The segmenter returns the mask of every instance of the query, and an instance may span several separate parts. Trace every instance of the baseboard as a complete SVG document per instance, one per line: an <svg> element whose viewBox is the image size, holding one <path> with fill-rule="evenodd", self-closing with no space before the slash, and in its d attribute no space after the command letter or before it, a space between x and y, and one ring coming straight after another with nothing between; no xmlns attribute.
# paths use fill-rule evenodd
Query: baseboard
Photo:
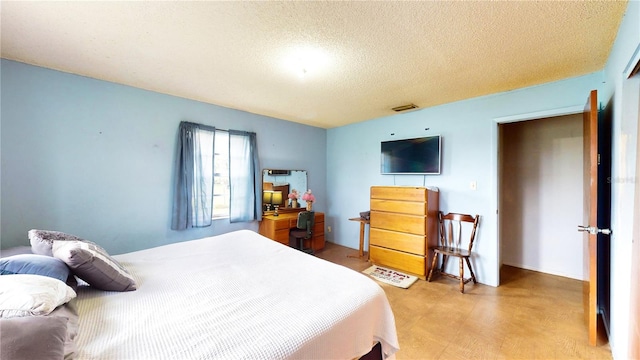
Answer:
<svg viewBox="0 0 640 360"><path fill-rule="evenodd" d="M521 264L517 264L513 263L503 262L502 265L505 265L524 269L552 275L557 276L563 277L580 281L582 281L585 279L575 277L575 276L564 273L557 272L533 267Z"/></svg>

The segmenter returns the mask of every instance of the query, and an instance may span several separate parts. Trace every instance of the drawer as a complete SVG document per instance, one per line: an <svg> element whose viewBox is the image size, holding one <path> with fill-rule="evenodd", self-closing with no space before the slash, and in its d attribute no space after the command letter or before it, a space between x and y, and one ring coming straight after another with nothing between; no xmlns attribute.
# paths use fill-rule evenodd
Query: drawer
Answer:
<svg viewBox="0 0 640 360"><path fill-rule="evenodd" d="M426 229L425 227L426 223L426 217L424 216L381 212L379 211L371 211L370 220L370 227L396 231L419 235L425 235Z"/></svg>
<svg viewBox="0 0 640 360"><path fill-rule="evenodd" d="M389 199L405 201L427 202L427 189L423 187L397 186L374 186L370 188L371 199Z"/></svg>
<svg viewBox="0 0 640 360"><path fill-rule="evenodd" d="M425 240L425 236L404 233L374 228L370 228L370 244L391 249L393 249L418 255L424 256L426 252Z"/></svg>
<svg viewBox="0 0 640 360"><path fill-rule="evenodd" d="M420 256L397 251L384 248L372 245L370 248L370 258L371 262L377 265L390 267L401 271L405 271L424 278L426 274L426 261L425 257Z"/></svg>
<svg viewBox="0 0 640 360"><path fill-rule="evenodd" d="M274 240L278 242L282 243L286 245L289 245L289 228L281 230L277 230L275 233Z"/></svg>
<svg viewBox="0 0 640 360"><path fill-rule="evenodd" d="M274 221L275 224L274 227L276 231L285 229L289 229L289 219L283 218L284 219L279 219ZM295 228L295 224L294 222L294 226Z"/></svg>
<svg viewBox="0 0 640 360"><path fill-rule="evenodd" d="M397 213L418 215L422 215L428 212L426 208L427 203L423 202L403 201L394 200L378 199L371 199L370 204L370 209L374 211L380 211Z"/></svg>

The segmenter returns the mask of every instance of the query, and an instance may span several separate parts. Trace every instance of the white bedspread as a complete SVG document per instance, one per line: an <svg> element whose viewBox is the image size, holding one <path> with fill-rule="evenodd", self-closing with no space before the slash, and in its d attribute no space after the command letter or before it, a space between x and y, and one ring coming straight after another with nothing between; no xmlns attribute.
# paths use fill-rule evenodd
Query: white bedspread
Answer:
<svg viewBox="0 0 640 360"><path fill-rule="evenodd" d="M132 273L138 283L138 290L130 292L107 292L84 288L79 288L77 303L80 319L78 340L78 359L355 359L371 350L373 342L380 340L384 354L392 355L398 348L394 317L384 292L375 282L364 275L346 268L308 255L265 238L251 231L242 230L227 234L114 256Z"/></svg>

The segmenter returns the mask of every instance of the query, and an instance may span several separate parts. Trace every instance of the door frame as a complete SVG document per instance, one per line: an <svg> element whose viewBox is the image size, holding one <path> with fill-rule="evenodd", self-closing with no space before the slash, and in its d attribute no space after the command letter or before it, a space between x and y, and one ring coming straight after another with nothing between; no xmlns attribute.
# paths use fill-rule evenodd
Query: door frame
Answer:
<svg viewBox="0 0 640 360"><path fill-rule="evenodd" d="M636 358L640 359L640 311L634 302L640 302L640 285L638 285L637 280L640 275L640 219L635 215L633 223L633 236L635 239L635 243L632 243L631 250L632 255L631 262L631 273L630 307L630 314L628 354L629 358ZM640 214L640 186L636 185L635 188L634 213L635 214ZM636 159L640 159L640 126L638 126L637 133L636 155ZM636 182L640 177L640 166L636 166ZM640 120L640 103L638 109L638 116ZM637 64L640 64L640 59L638 59ZM638 73L634 76L640 76Z"/></svg>
<svg viewBox="0 0 640 360"><path fill-rule="evenodd" d="M582 114L584 110L584 104L572 106L518 114L503 117L493 118L494 123L492 127L492 149L494 169L493 179L495 180L491 187L492 197L492 205L496 210L495 226L498 242L495 265L496 281L496 286L500 286L500 269L502 265L502 255L501 251L502 245L502 235L500 232L500 215L499 211L500 197L500 163L499 144L500 140L499 125L508 123L562 116L567 115Z"/></svg>
<svg viewBox="0 0 640 360"><path fill-rule="evenodd" d="M636 243L631 243L630 276L630 286L629 303L630 319L628 329L629 335L628 342L627 357L632 358L640 358L640 326L637 322L640 318L640 311L635 307L633 302L640 300L640 292L636 275L640 275L640 266L637 261L639 251L640 221L637 216L634 216L633 227L631 235L636 238ZM623 83L634 77L640 77L640 73L637 72L640 64L640 43L639 41L622 74L623 76L622 81ZM636 165L636 179L634 202L633 208L634 214L640 213L640 184L637 182L640 177L640 166ZM640 122L637 129L636 148L636 164L640 159ZM640 101L638 104L638 116L640 121Z"/></svg>

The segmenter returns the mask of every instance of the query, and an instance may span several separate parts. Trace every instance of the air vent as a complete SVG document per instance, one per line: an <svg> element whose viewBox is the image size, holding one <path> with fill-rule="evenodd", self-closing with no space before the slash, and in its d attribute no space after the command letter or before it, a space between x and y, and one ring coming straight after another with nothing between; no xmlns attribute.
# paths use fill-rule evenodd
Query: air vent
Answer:
<svg viewBox="0 0 640 360"><path fill-rule="evenodd" d="M397 112L401 112L418 108L418 106L414 104L406 104L408 105L404 105L392 108L393 111Z"/></svg>
<svg viewBox="0 0 640 360"><path fill-rule="evenodd" d="M268 170L268 174L272 176L285 175L290 175L290 170Z"/></svg>

